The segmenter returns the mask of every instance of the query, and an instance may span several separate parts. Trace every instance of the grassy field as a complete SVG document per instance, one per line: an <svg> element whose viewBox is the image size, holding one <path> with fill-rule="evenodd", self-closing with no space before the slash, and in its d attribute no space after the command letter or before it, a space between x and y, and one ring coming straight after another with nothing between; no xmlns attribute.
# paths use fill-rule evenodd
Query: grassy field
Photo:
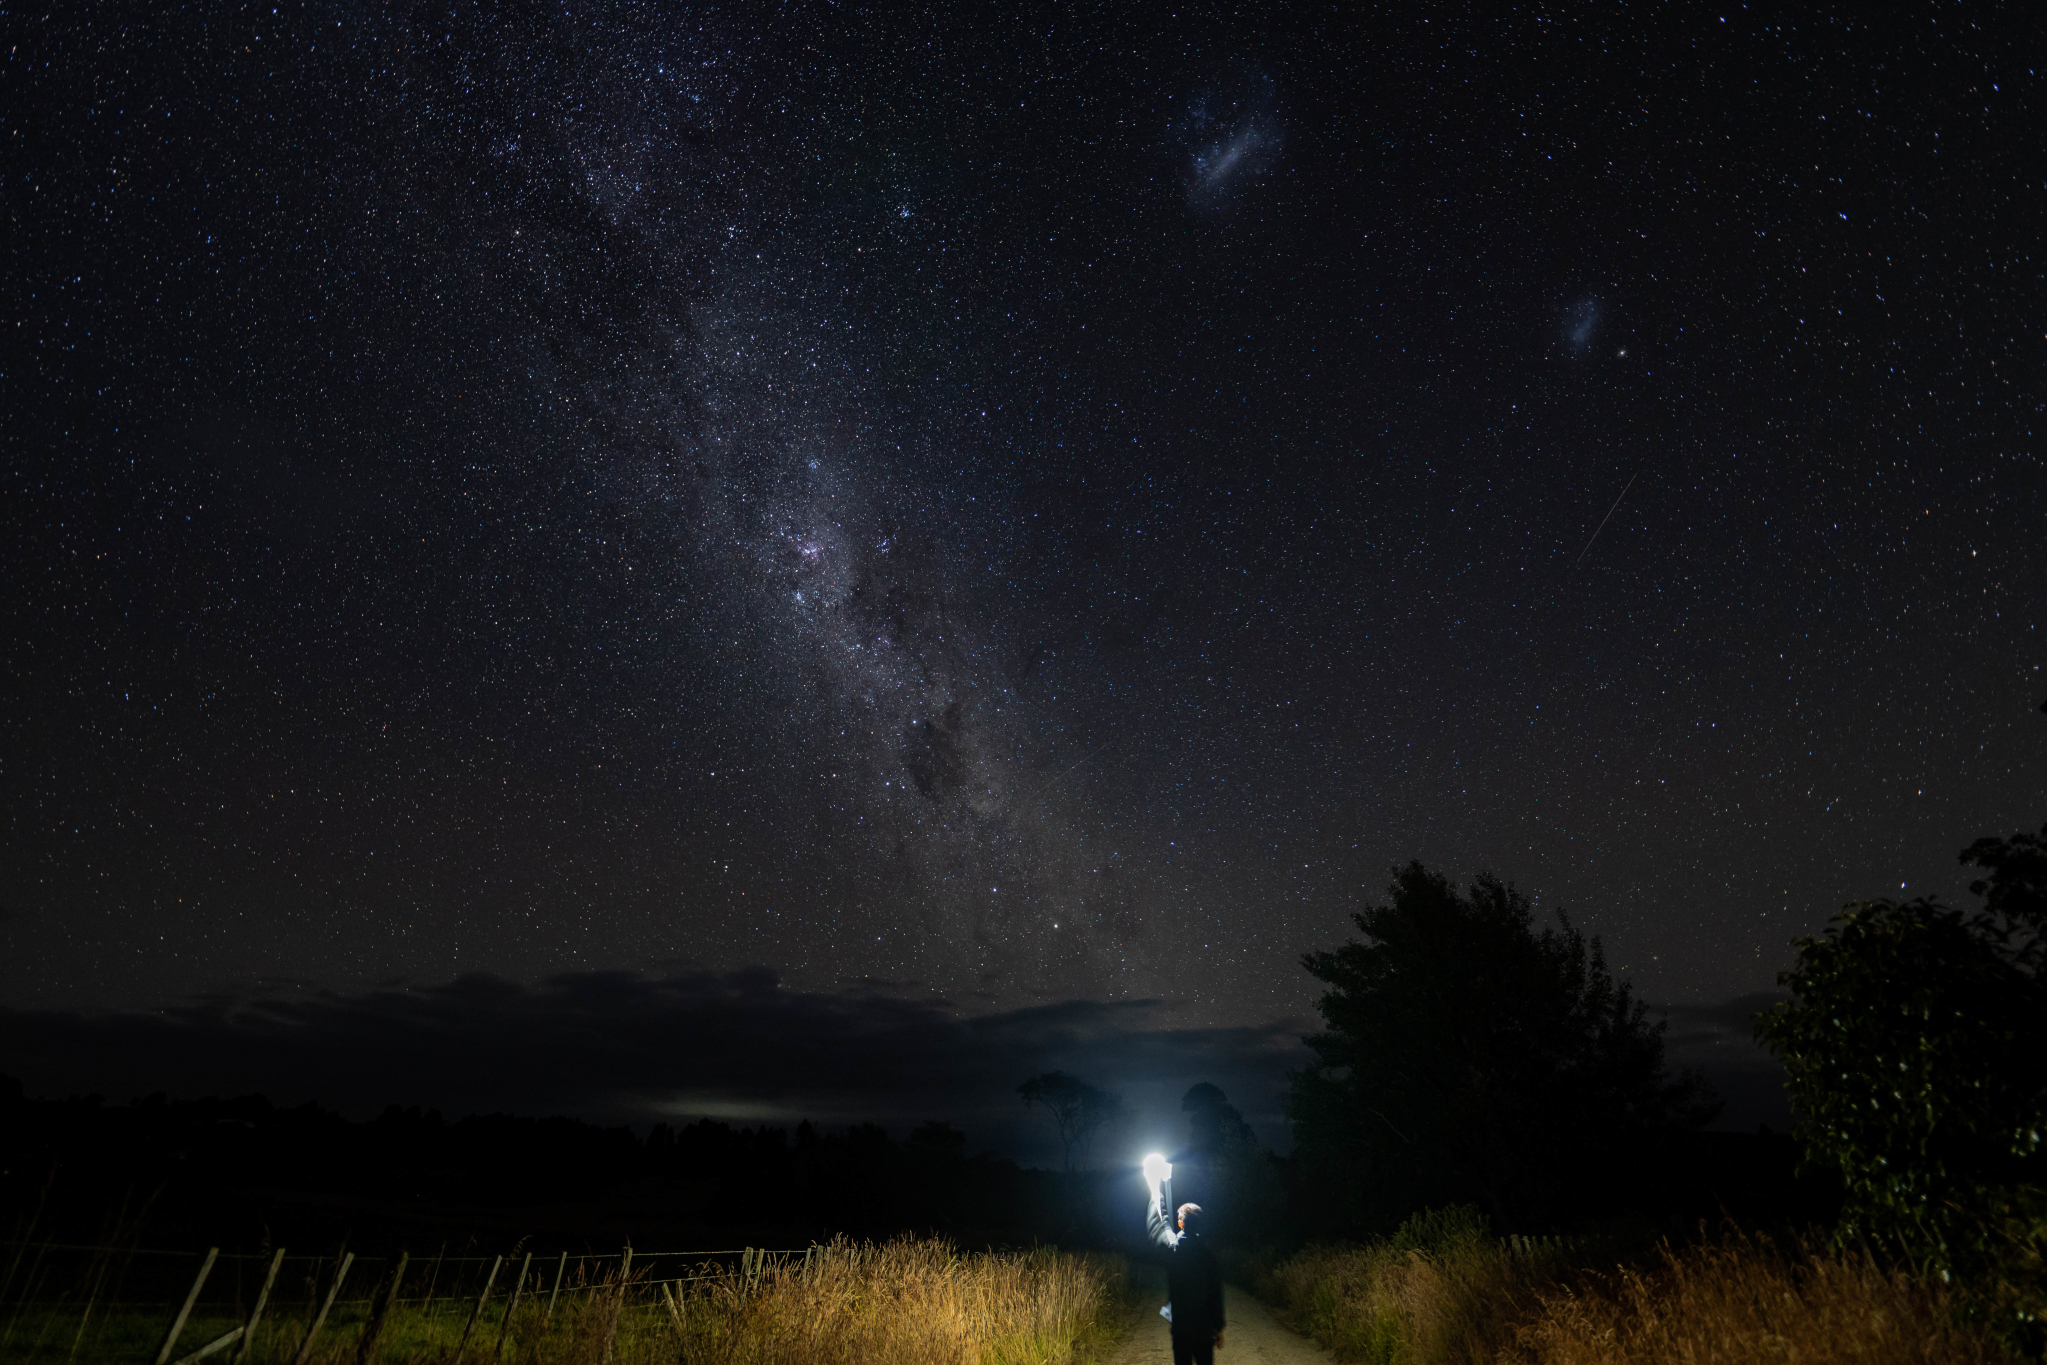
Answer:
<svg viewBox="0 0 2047 1365"><path fill-rule="evenodd" d="M1799 1362L1803 1365L1926 1365L2014 1365L2017 1360L1988 1331L1958 1322L1954 1302L1943 1286L1881 1267L1864 1255L1839 1256L1737 1236L1682 1249L1661 1245L1648 1255L1629 1258L1563 1243L1511 1243L1487 1236L1475 1217L1425 1214L1385 1241L1369 1246L1313 1247L1259 1274L1259 1288L1293 1327L1333 1350L1340 1360L1391 1365L1703 1365L1707 1362Z"/></svg>
<svg viewBox="0 0 2047 1365"><path fill-rule="evenodd" d="M1124 1315L1126 1273L1120 1259L1056 1252L962 1254L942 1240L902 1239L880 1245L839 1241L810 1253L715 1270L676 1286L607 1269L573 1284L549 1307L546 1296L530 1295L508 1314L503 1293L471 1322L473 1301L397 1302L370 1343L369 1309L329 1320L306 1358L321 1365L454 1361L506 1362L528 1365L644 1365L713 1361L726 1365L829 1365L884 1361L915 1365L1049 1365L1053 1362L1097 1362L1113 1351ZM0 1316L0 1362L151 1362L163 1338L170 1312L27 1307ZM253 1365L291 1362L305 1338L309 1316L289 1311L260 1326L247 1359ZM237 1325L230 1317L196 1312L179 1339L178 1355L195 1350ZM239 1343L207 1359L234 1361Z"/></svg>

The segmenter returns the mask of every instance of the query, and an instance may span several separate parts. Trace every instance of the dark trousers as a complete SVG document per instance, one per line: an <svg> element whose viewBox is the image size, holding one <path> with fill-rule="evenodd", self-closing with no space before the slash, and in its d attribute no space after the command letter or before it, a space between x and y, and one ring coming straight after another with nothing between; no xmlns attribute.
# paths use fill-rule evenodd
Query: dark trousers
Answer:
<svg viewBox="0 0 2047 1365"><path fill-rule="evenodd" d="M1172 1344L1174 1365L1214 1365L1214 1332L1184 1335L1177 1330L1172 1333Z"/></svg>

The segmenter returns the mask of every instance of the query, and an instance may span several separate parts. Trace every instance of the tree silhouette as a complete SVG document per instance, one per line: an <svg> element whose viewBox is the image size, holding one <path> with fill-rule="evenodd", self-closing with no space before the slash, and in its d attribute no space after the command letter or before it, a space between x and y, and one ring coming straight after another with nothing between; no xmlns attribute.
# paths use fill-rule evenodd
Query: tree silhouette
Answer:
<svg viewBox="0 0 2047 1365"><path fill-rule="evenodd" d="M1041 1107L1054 1122L1061 1145L1064 1170L1073 1170L1073 1155L1076 1148L1081 1150L1083 1161L1096 1133L1120 1117L1122 1101L1120 1096L1099 1089L1062 1071L1055 1070L1030 1078L1017 1088L1027 1107Z"/></svg>
<svg viewBox="0 0 2047 1365"><path fill-rule="evenodd" d="M1493 876L1480 874L1467 894L1415 861L1396 872L1389 902L1352 916L1365 940L1303 957L1303 966L1330 988L1317 1003L1328 1029L1305 1040L1316 1060L1294 1076L1289 1106L1299 1159L1314 1178L1324 1212L1387 1230L1420 1207L1479 1202L1502 1228L1550 1223L1578 1212L1585 1193L1611 1180L1615 1162L1652 1137L1703 1125L1719 1107L1696 1076L1670 1077L1664 1064L1663 1028L1608 970L1600 945L1562 922L1537 931L1529 900Z"/></svg>
<svg viewBox="0 0 2047 1365"><path fill-rule="evenodd" d="M1971 882L1968 890L1985 899L1984 912L2008 921L2011 927L2027 934L2020 947L2036 956L2032 966L2037 970L2042 933L2047 933L2047 824L2036 834L2018 832L2009 839L1990 837L1978 839L1957 856L1961 864L1978 866L1990 875Z"/></svg>
<svg viewBox="0 0 2047 1365"><path fill-rule="evenodd" d="M1269 1236L1285 1214L1286 1184L1271 1152L1259 1144L1254 1131L1219 1086L1203 1081L1190 1088L1183 1097L1180 1110L1187 1115L1190 1137L1188 1156L1206 1172L1199 1199L1207 1205L1211 1237L1254 1244Z"/></svg>
<svg viewBox="0 0 2047 1365"><path fill-rule="evenodd" d="M1183 1097L1180 1110L1188 1116L1191 1149L1209 1159L1224 1159L1254 1144L1255 1138L1253 1131L1220 1088L1209 1082L1201 1082L1190 1088Z"/></svg>

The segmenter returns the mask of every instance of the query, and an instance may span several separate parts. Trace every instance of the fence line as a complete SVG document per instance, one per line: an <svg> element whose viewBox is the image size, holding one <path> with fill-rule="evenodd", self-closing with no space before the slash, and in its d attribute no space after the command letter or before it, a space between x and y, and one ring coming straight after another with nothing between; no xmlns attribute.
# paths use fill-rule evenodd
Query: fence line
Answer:
<svg viewBox="0 0 2047 1365"><path fill-rule="evenodd" d="M32 1239L0 1238L0 1247L16 1247L112 1254L200 1258L206 1256L206 1251L142 1248L117 1245L75 1244L36 1241ZM629 1253L633 1259L732 1256L755 1254L778 1255L797 1255L808 1251L805 1247L783 1249L736 1247L710 1250L646 1251L634 1248ZM628 1252L613 1253L565 1253L570 1263L592 1260L618 1260ZM241 1253L222 1251L217 1254L222 1261L235 1259L267 1261L273 1253L266 1251ZM481 1263L496 1259L488 1255L448 1256L440 1258L444 1263ZM333 1259L318 1252L289 1258L294 1260ZM382 1257L361 1257L365 1260L389 1259Z"/></svg>
<svg viewBox="0 0 2047 1365"><path fill-rule="evenodd" d="M0 1358L42 1359L46 1335L55 1327L70 1340L68 1360L93 1359L111 1316L162 1322L152 1365L194 1365L206 1357L241 1365L255 1341L258 1323L302 1323L291 1365L304 1365L322 1332L356 1332L363 1353L371 1353L392 1311L453 1308L467 1343L473 1331L503 1339L521 1302L544 1307L542 1324L552 1317L558 1297L616 1296L620 1306L674 1306L684 1287L736 1276L750 1293L771 1265L808 1264L821 1248L719 1248L642 1253L628 1244L617 1253L526 1253L515 1281L505 1256L360 1257L346 1250L291 1256L282 1248L252 1253L201 1252L102 1244L43 1243L14 1237L0 1241L27 1274L0 1293ZM137 1256L156 1258L144 1284L134 1284ZM193 1350L187 1330L210 1339ZM261 1280L252 1309L246 1294ZM15 1341L19 1328L35 1338Z"/></svg>
<svg viewBox="0 0 2047 1365"><path fill-rule="evenodd" d="M192 1251L0 1239L0 1248L21 1247L26 1275L0 1295L0 1310L16 1312L31 1306L53 1307L90 1300L106 1305L117 1302L131 1309L175 1306L188 1283L163 1281L159 1292L123 1293L130 1285L129 1259L137 1256L205 1263L206 1278L239 1303L244 1289L243 1275L225 1263L245 1267L277 1285L280 1296L287 1282L311 1287L330 1280L345 1261L340 1284L329 1284L329 1308L363 1307L387 1296L389 1306L427 1306L456 1294L473 1293L479 1275L463 1276L460 1270L502 1261L502 1257L423 1255L413 1259L413 1275L425 1271L430 1277L423 1290L393 1294L385 1284L386 1268L409 1255L365 1256L340 1250L322 1253ZM744 1247L648 1252L629 1247L613 1253L533 1252L530 1257L551 1277L549 1295L580 1295L617 1290L619 1274L637 1265L643 1273L630 1277L630 1289L641 1291L699 1283L735 1273L752 1283L768 1263L812 1255L816 1244L801 1249ZM51 1252L86 1253L90 1260L72 1262L74 1274L62 1289L51 1282L62 1271L46 1257ZM723 1259L729 1264L676 1267L681 1273L666 1273L662 1261L704 1262ZM117 1271L113 1286L105 1285L108 1271ZM289 1265L300 1278L278 1273ZM94 1282L90 1291L81 1287L81 1277ZM619 1267L607 1276L607 1265Z"/></svg>

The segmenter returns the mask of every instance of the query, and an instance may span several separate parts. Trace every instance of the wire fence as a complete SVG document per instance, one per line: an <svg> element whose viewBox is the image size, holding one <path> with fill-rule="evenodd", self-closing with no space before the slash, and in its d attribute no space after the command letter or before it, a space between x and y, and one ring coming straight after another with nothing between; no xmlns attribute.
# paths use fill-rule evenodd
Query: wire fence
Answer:
<svg viewBox="0 0 2047 1365"><path fill-rule="evenodd" d="M344 1249L300 1254L284 1248L254 1252L171 1251L125 1246L0 1240L0 1361L141 1361L164 1365L203 1359L311 1361L318 1343L356 1342L360 1359L369 1360L386 1325L402 1321L409 1338L436 1342L458 1334L457 1357L481 1325L502 1337L517 1311L545 1326L557 1311L591 1295L611 1295L622 1305L671 1303L696 1283L731 1276L754 1282L768 1266L814 1256L819 1249L738 1248L647 1252L628 1247L612 1253L516 1251L508 1255L448 1254L445 1250L364 1257Z"/></svg>

